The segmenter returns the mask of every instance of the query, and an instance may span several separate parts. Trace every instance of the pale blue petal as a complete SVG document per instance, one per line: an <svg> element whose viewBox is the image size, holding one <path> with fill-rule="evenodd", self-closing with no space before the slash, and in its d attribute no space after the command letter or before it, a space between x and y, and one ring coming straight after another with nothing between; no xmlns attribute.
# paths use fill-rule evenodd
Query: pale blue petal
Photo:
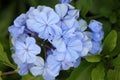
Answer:
<svg viewBox="0 0 120 80"><path fill-rule="evenodd" d="M39 23L34 20L30 19L27 20L27 25L28 29L30 29L32 31L39 33L44 30L44 26L43 25Z"/></svg>
<svg viewBox="0 0 120 80"><path fill-rule="evenodd" d="M91 20L88 26L93 32L98 32L102 30L102 23L99 22L95 20Z"/></svg>
<svg viewBox="0 0 120 80"><path fill-rule="evenodd" d="M56 60L60 61L64 60L66 54L63 52L59 52L55 50L54 52L53 50L53 54Z"/></svg>
<svg viewBox="0 0 120 80"><path fill-rule="evenodd" d="M87 28L87 22L85 20L81 19L79 21L79 26L78 26L80 30L81 31L85 31Z"/></svg>
<svg viewBox="0 0 120 80"><path fill-rule="evenodd" d="M33 18L34 17L33 12L35 9L35 7L30 7L28 11L26 12L26 16L29 18Z"/></svg>
<svg viewBox="0 0 120 80"><path fill-rule="evenodd" d="M49 35L49 31L46 27L44 30L45 31L43 31L39 33L39 37L45 39L45 40L49 38L50 34Z"/></svg>
<svg viewBox="0 0 120 80"><path fill-rule="evenodd" d="M36 55L41 52L41 48L36 44L35 43L35 39L31 37L28 37L26 40L26 45L29 51L29 53Z"/></svg>
<svg viewBox="0 0 120 80"><path fill-rule="evenodd" d="M30 72L35 76L41 75L43 72L43 68L41 67L32 67L31 69L30 67Z"/></svg>
<svg viewBox="0 0 120 80"><path fill-rule="evenodd" d="M64 62L63 60L62 65L62 70L66 70L70 69L71 66L72 68L71 62L69 65L69 62Z"/></svg>
<svg viewBox="0 0 120 80"><path fill-rule="evenodd" d="M59 52L64 52L66 49L66 45L63 39L61 38L57 39L55 39L52 41L53 47L54 45Z"/></svg>
<svg viewBox="0 0 120 80"><path fill-rule="evenodd" d="M66 53L66 54L65 58L67 62L75 61L79 56L78 52L77 52L73 50L69 49Z"/></svg>
<svg viewBox="0 0 120 80"><path fill-rule="evenodd" d="M50 55L49 55L47 59L47 65L50 72L49 73L54 76L60 75L59 74L59 73L61 66L61 62L60 62L56 60L55 60L54 56Z"/></svg>
<svg viewBox="0 0 120 80"><path fill-rule="evenodd" d="M28 66L25 64L23 64L17 67L19 67L21 69L17 72L21 75L26 75L28 72Z"/></svg>
<svg viewBox="0 0 120 80"><path fill-rule="evenodd" d="M19 51L22 50L24 50L26 48L25 44L19 41L16 41L15 45L15 49Z"/></svg>
<svg viewBox="0 0 120 80"><path fill-rule="evenodd" d="M29 63L34 63L34 62L36 58L36 56L32 54L27 54L26 57L26 62Z"/></svg>
<svg viewBox="0 0 120 80"><path fill-rule="evenodd" d="M14 61L16 64L21 65L22 63L22 62L19 58L17 54L12 54L12 57Z"/></svg>
<svg viewBox="0 0 120 80"><path fill-rule="evenodd" d="M82 47L82 43L81 40L72 40L72 42L67 45L72 48L76 50L81 51ZM75 49L75 48L76 48L77 49ZM79 48L79 49L78 50L78 48Z"/></svg>
<svg viewBox="0 0 120 80"><path fill-rule="evenodd" d="M35 16L36 21L43 25L43 24L47 23L48 17L47 19L47 14L44 12L40 12L39 14Z"/></svg>
<svg viewBox="0 0 120 80"><path fill-rule="evenodd" d="M8 29L11 34L13 37L17 37L21 34L23 34L25 27L26 26L17 27L13 25L14 26L10 26Z"/></svg>
<svg viewBox="0 0 120 80"><path fill-rule="evenodd" d="M96 41L101 41L103 39L104 35L103 31L99 31L101 32L93 33L92 32L93 36L93 40Z"/></svg>
<svg viewBox="0 0 120 80"><path fill-rule="evenodd" d="M21 14L21 15L17 17L14 21L14 25L17 27L20 27L25 24L26 16L25 14Z"/></svg>
<svg viewBox="0 0 120 80"><path fill-rule="evenodd" d="M58 15L53 11L50 11L48 15L47 14L48 18L48 22L49 24L53 24L58 23L58 22L60 19Z"/></svg>
<svg viewBox="0 0 120 80"><path fill-rule="evenodd" d="M74 63L74 68L76 68L80 65L81 59L82 58L78 58Z"/></svg>
<svg viewBox="0 0 120 80"><path fill-rule="evenodd" d="M67 14L68 8L65 4L57 4L55 7L55 9L57 13L60 17L61 18L62 18Z"/></svg>
<svg viewBox="0 0 120 80"><path fill-rule="evenodd" d="M102 48L101 42L96 41L98 42L94 41L92 43L92 48L90 52L92 54L99 54L101 52Z"/></svg>
<svg viewBox="0 0 120 80"><path fill-rule="evenodd" d="M52 25L51 28L52 30L53 28L54 35L59 35L63 32L62 31L60 27L56 25Z"/></svg>
<svg viewBox="0 0 120 80"><path fill-rule="evenodd" d="M35 44L36 41L35 40L33 37L27 37L26 40L26 46L29 47L29 44Z"/></svg>
<svg viewBox="0 0 120 80"><path fill-rule="evenodd" d="M29 49L31 54L37 55L38 54L41 52L41 49L38 45L32 44L28 47Z"/></svg>
<svg viewBox="0 0 120 80"><path fill-rule="evenodd" d="M75 33L76 37L77 38L81 40L83 40L85 37L85 33L80 32L76 31Z"/></svg>
<svg viewBox="0 0 120 80"><path fill-rule="evenodd" d="M71 17L78 18L79 16L79 10L76 10L72 9L68 11L68 15Z"/></svg>
<svg viewBox="0 0 120 80"><path fill-rule="evenodd" d="M34 65L41 67L45 68L44 67L44 61L42 57L36 57L36 62L35 60Z"/></svg>
<svg viewBox="0 0 120 80"><path fill-rule="evenodd" d="M12 57L15 62L18 66L19 70L18 72L20 75L24 75L28 73L28 65L27 64L23 64L21 60L19 59L19 55L15 54L13 54Z"/></svg>
<svg viewBox="0 0 120 80"><path fill-rule="evenodd" d="M80 54L81 57L86 56L91 49L92 47L92 42L90 41L86 42L85 42L83 46L83 48Z"/></svg>
<svg viewBox="0 0 120 80"><path fill-rule="evenodd" d="M75 23L75 19L64 19L64 24L65 22L66 27L70 28L73 27L74 23Z"/></svg>
<svg viewBox="0 0 120 80"><path fill-rule="evenodd" d="M49 7L45 6L40 6L36 8L41 12L45 12L46 14L50 12L51 11L53 11L53 9Z"/></svg>
<svg viewBox="0 0 120 80"><path fill-rule="evenodd" d="M45 67L44 72L42 75L45 80L55 80L55 78L56 76L50 74L50 71L46 68Z"/></svg>
<svg viewBox="0 0 120 80"><path fill-rule="evenodd" d="M34 62L34 66L30 68L30 72L35 76L37 76L43 74L44 70L44 60L40 57L36 57L36 61Z"/></svg>
<svg viewBox="0 0 120 80"><path fill-rule="evenodd" d="M65 38L69 38L75 36L74 31L75 33L75 28L72 28L68 30L63 32L64 39Z"/></svg>

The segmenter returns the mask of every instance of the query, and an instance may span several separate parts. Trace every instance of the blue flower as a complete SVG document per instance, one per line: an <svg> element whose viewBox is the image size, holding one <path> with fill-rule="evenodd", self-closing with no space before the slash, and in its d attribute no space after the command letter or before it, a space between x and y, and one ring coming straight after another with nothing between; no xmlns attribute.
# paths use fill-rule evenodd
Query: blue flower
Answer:
<svg viewBox="0 0 120 80"><path fill-rule="evenodd" d="M85 31L87 29L87 25L88 26L86 21L82 19L80 19L80 20L75 22L74 26L76 27L76 31L81 32Z"/></svg>
<svg viewBox="0 0 120 80"><path fill-rule="evenodd" d="M73 67L76 68L80 65L81 59L81 57L77 59L76 60L74 63Z"/></svg>
<svg viewBox="0 0 120 80"><path fill-rule="evenodd" d="M17 41L24 42L25 40L28 36L27 34L22 34L17 37L12 37L11 41L14 46L16 42Z"/></svg>
<svg viewBox="0 0 120 80"><path fill-rule="evenodd" d="M58 68L56 66L53 71L52 69L51 71L51 68L52 66L48 64L46 63L48 63L52 64L51 60L53 59L48 60L48 57L47 60L48 61L50 62L46 62L44 65L44 61L41 57L37 57L35 63L34 61L34 65L30 68L30 72L35 76L42 75L45 80L54 80L57 75L53 72L57 72L54 70Z"/></svg>
<svg viewBox="0 0 120 80"><path fill-rule="evenodd" d="M92 41L87 35L84 31L84 33L82 32L76 32L76 37L81 40L82 44L82 49L80 53L78 54L82 57L83 57L87 55L89 54L87 53L91 50L92 46Z"/></svg>
<svg viewBox="0 0 120 80"><path fill-rule="evenodd" d="M52 76L57 77L55 76L59 75L59 74L61 67L61 63L60 65L61 62L56 61L54 56L53 55L49 55L47 58L46 62L47 66L47 69Z"/></svg>
<svg viewBox="0 0 120 80"><path fill-rule="evenodd" d="M72 61L73 60L69 61L67 59L67 55L66 57L67 53L65 52L58 52L57 50L53 51L53 55L49 55L47 59L48 64L52 73L57 73L56 77L58 75L60 70L67 70L71 67L77 67L79 63L79 60L77 60L78 58L76 60ZM56 67L58 68L55 68ZM54 71L53 72L53 70L54 70Z"/></svg>
<svg viewBox="0 0 120 80"><path fill-rule="evenodd" d="M59 15L60 19L59 24L58 22L58 26L59 26L64 30L71 29L69 28L73 27L74 24L77 16L78 16L79 12L78 10L73 10L75 9L71 6L66 4L58 4L55 6L55 10L58 15Z"/></svg>
<svg viewBox="0 0 120 80"><path fill-rule="evenodd" d="M81 40L75 37L74 39L74 37L70 39L66 42L66 48L67 48L65 53L66 55L66 60L64 60L69 62L70 61L74 61L81 56L79 56L79 55L83 48L83 46L81 45L83 45Z"/></svg>
<svg viewBox="0 0 120 80"><path fill-rule="evenodd" d="M61 3L68 3L72 1L73 0L60 0Z"/></svg>
<svg viewBox="0 0 120 80"><path fill-rule="evenodd" d="M33 64L22 63L22 61L20 60L18 55L17 54L13 54L12 57L13 58L15 63L17 64L19 69L18 73L21 75L26 75L27 74L29 69L32 65Z"/></svg>
<svg viewBox="0 0 120 80"><path fill-rule="evenodd" d="M91 20L88 26L93 32L98 32L102 31L102 23L99 22L95 20Z"/></svg>
<svg viewBox="0 0 120 80"><path fill-rule="evenodd" d="M35 76L42 75L44 71L44 61L41 57L37 57L34 63L34 64L35 65L30 68L30 72Z"/></svg>
<svg viewBox="0 0 120 80"><path fill-rule="evenodd" d="M92 41L92 49L90 50L90 54L99 54L100 53L102 49L102 45L101 42L97 41Z"/></svg>
<svg viewBox="0 0 120 80"><path fill-rule="evenodd" d="M26 15L25 14L21 14L20 16L15 19L14 24L15 25L10 26L8 29L12 36L14 37L18 37L19 35L24 33L25 25Z"/></svg>
<svg viewBox="0 0 120 80"><path fill-rule="evenodd" d="M92 39L95 41L102 41L102 40L104 36L104 33L101 29L101 31L94 33L93 31L92 35Z"/></svg>
<svg viewBox="0 0 120 80"><path fill-rule="evenodd" d="M101 52L102 48L102 41L104 36L104 32L102 30L102 23L99 22L95 20L91 20L88 26L86 21L82 19L78 20L79 16L79 11L69 4L68 3L72 0L60 0L61 4L57 4L54 11L51 7L43 6L38 6L37 8L31 7L28 12L25 13L16 18L13 25L9 27L9 32L10 32L12 36L12 40L13 48L16 52L12 55L12 59L13 57L15 63L17 64L19 69L18 73L21 75L25 75L26 74L30 71L31 72L33 76L37 76L42 75L45 80L55 80L55 79L59 74L61 70L67 70L71 68L69 67L74 67L74 68L78 67L81 61L81 58L91 54L97 54ZM43 50L43 46L44 48L45 60L44 62L43 58L38 55L41 51L41 46ZM37 43L41 44L40 45L40 46L37 45L35 39L37 39ZM90 29L92 31L87 31ZM41 41L39 43L38 39L39 40ZM48 50L49 48L49 51L45 51Z"/></svg>
<svg viewBox="0 0 120 80"><path fill-rule="evenodd" d="M41 48L37 45L35 43L35 39L31 37L27 37L25 41L24 42L18 41L17 40L14 46L15 48L15 53L19 56L20 60L24 63L33 63L35 61L36 57L36 55L40 53L41 52Z"/></svg>
<svg viewBox="0 0 120 80"><path fill-rule="evenodd" d="M56 56L58 60L59 58L61 59L62 58L63 59L63 57L66 62L74 62L76 59L80 57L80 53L82 50L84 48L82 46L83 45L80 39L78 39L74 37L71 38L66 41L66 50L64 52L60 52L57 50L57 52L54 53L55 56L55 53L56 53ZM58 55L59 55L59 56ZM58 56L58 57L57 56Z"/></svg>
<svg viewBox="0 0 120 80"><path fill-rule="evenodd" d="M75 28L72 28L72 29L65 31L62 32L62 30L59 35L55 35L51 42L54 47L60 52L62 52L66 50L66 43L65 43L67 39L72 37L75 36L74 31L75 33Z"/></svg>
<svg viewBox="0 0 120 80"><path fill-rule="evenodd" d="M91 32L87 32L88 37L92 40L92 49L90 50L90 54L97 54L101 52L102 48L102 43L101 45L102 41L102 40L104 36L104 32L102 30L102 23L99 22L95 20L91 20L89 25L87 26L93 31Z"/></svg>
<svg viewBox="0 0 120 80"><path fill-rule="evenodd" d="M38 9L33 10L32 14L31 12L32 16L29 16L29 19L27 21L27 26L29 30L30 28L30 30L38 33L39 37L43 39L47 39L51 36L56 35L54 34L59 34L59 30L61 30L59 26L56 25L56 22L57 24L59 20L59 16L53 11L54 10L48 7L42 6L44 7L38 7Z"/></svg>

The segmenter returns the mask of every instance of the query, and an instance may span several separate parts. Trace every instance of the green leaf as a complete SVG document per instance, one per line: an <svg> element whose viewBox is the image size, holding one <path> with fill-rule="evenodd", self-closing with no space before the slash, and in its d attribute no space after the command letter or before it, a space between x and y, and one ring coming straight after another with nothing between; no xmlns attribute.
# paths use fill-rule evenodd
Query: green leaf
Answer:
<svg viewBox="0 0 120 80"><path fill-rule="evenodd" d="M45 0L26 0L26 2L27 2L32 6L44 5L49 6L54 8L57 3L59 3L59 0L49 0L51 1Z"/></svg>
<svg viewBox="0 0 120 80"><path fill-rule="evenodd" d="M105 69L102 63L98 64L96 68L93 69L91 74L92 80L97 80L95 79L100 80L104 80L105 72L104 71Z"/></svg>
<svg viewBox="0 0 120 80"><path fill-rule="evenodd" d="M101 7L100 11L101 15L106 16L104 17L108 18L112 12L112 10L105 6Z"/></svg>
<svg viewBox="0 0 120 80"><path fill-rule="evenodd" d="M89 62L100 62L101 59L100 55L89 55L84 58Z"/></svg>
<svg viewBox="0 0 120 80"><path fill-rule="evenodd" d="M45 80L41 77L43 76L39 76L35 77L34 76L30 74L26 74L28 75L23 76L21 80Z"/></svg>
<svg viewBox="0 0 120 80"><path fill-rule="evenodd" d="M0 80L2 80L1 76L0 75Z"/></svg>
<svg viewBox="0 0 120 80"><path fill-rule="evenodd" d="M13 19L15 7L15 4L13 3L11 4L0 13L0 32L2 32L2 34L0 34L0 41L4 36L5 38L7 34L8 36L8 27L11 23Z"/></svg>
<svg viewBox="0 0 120 80"><path fill-rule="evenodd" d="M103 44L103 51L110 52L116 47L117 37L117 32L114 30L112 30L107 36L104 41Z"/></svg>
<svg viewBox="0 0 120 80"><path fill-rule="evenodd" d="M13 69L17 69L16 68L13 64L12 65L8 58L6 54L3 49L3 47L0 42L0 63L13 68Z"/></svg>
<svg viewBox="0 0 120 80"><path fill-rule="evenodd" d="M106 0L94 0L92 3L90 11L91 13L96 14L102 15L107 18L109 18L109 17L112 12L112 10L116 8L116 0L108 0L110 1Z"/></svg>
<svg viewBox="0 0 120 80"><path fill-rule="evenodd" d="M110 16L110 22L112 23L116 23L117 21L117 17L116 13L112 13Z"/></svg>
<svg viewBox="0 0 120 80"><path fill-rule="evenodd" d="M91 76L90 77L91 72L95 65L93 64L91 64L85 61L84 61L82 62L81 62L80 66L72 71L71 75L70 76L67 80L90 80Z"/></svg>
<svg viewBox="0 0 120 80"><path fill-rule="evenodd" d="M81 14L84 18L86 14L87 14L91 7L93 0L78 0L76 3L76 7L81 10Z"/></svg>
<svg viewBox="0 0 120 80"><path fill-rule="evenodd" d="M119 53L118 57L117 57L111 61L112 65L117 67L118 65L120 68L120 55Z"/></svg>
<svg viewBox="0 0 120 80"><path fill-rule="evenodd" d="M111 30L111 23L110 22L103 19L101 19L101 21L103 24L104 36L105 37L108 35Z"/></svg>
<svg viewBox="0 0 120 80"><path fill-rule="evenodd" d="M37 0L26 0L26 2L28 2L31 6L35 6L39 5L39 2L41 1Z"/></svg>
<svg viewBox="0 0 120 80"><path fill-rule="evenodd" d="M1 76L2 72L0 70L0 80L2 80Z"/></svg>
<svg viewBox="0 0 120 80"><path fill-rule="evenodd" d="M107 73L107 80L120 80L120 69L118 68L113 69L115 70L110 69Z"/></svg>
<svg viewBox="0 0 120 80"><path fill-rule="evenodd" d="M120 32L118 32L117 35L117 44L115 48L110 54L110 56L118 56L116 55L120 54L120 46L119 48L120 44Z"/></svg>
<svg viewBox="0 0 120 80"><path fill-rule="evenodd" d="M10 49L8 44L9 44L8 30L8 26L10 26L12 22L15 15L14 10L15 12L15 2L11 3L10 4L5 6L5 10L4 8L0 13L0 32L2 32L0 35L0 42L3 44L4 48L6 51L7 52L9 53L10 51L9 52ZM9 54L8 57L11 57Z"/></svg>

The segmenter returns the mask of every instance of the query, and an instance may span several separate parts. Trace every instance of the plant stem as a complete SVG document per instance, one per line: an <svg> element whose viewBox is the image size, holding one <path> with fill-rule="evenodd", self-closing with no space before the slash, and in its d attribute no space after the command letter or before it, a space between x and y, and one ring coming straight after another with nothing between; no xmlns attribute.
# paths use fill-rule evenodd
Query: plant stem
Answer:
<svg viewBox="0 0 120 80"><path fill-rule="evenodd" d="M3 76L14 74L18 72L16 71L11 71L7 72L4 72L0 75Z"/></svg>
<svg viewBox="0 0 120 80"><path fill-rule="evenodd" d="M46 49L47 48L43 47L44 53L45 61L46 59L46 54L47 56L46 52Z"/></svg>
<svg viewBox="0 0 120 80"><path fill-rule="evenodd" d="M96 19L102 17L102 15L95 15L97 16L92 16L87 18L91 20L92 19Z"/></svg>

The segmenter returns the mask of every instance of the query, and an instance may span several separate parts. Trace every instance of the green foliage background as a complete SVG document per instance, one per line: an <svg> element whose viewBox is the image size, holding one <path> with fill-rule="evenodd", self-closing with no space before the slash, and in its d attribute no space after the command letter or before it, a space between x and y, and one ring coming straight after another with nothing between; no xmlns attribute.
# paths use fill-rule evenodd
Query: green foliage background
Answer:
<svg viewBox="0 0 120 80"><path fill-rule="evenodd" d="M98 55L94 55L88 56L83 59L82 59L81 63L79 67L75 69L71 68L70 70L66 71L61 71L59 76L58 76L56 80L120 80L120 0L74 0L70 3L78 9L80 9L80 18L86 19L88 23L91 19L95 19L98 20L103 23L103 27L105 34L105 36L103 42L103 51ZM29 7L33 6L44 5L49 6L54 8L54 5L60 1L56 0L0 0L0 77L1 75L0 80L43 80L41 76L35 77L34 77L30 74L26 75L22 77L17 74L17 67L11 58L11 54L10 39L9 41L10 36L8 32L8 26L12 25L15 18L22 13L26 12L29 8ZM11 71L15 74L8 75L4 74L7 72L11 72Z"/></svg>

